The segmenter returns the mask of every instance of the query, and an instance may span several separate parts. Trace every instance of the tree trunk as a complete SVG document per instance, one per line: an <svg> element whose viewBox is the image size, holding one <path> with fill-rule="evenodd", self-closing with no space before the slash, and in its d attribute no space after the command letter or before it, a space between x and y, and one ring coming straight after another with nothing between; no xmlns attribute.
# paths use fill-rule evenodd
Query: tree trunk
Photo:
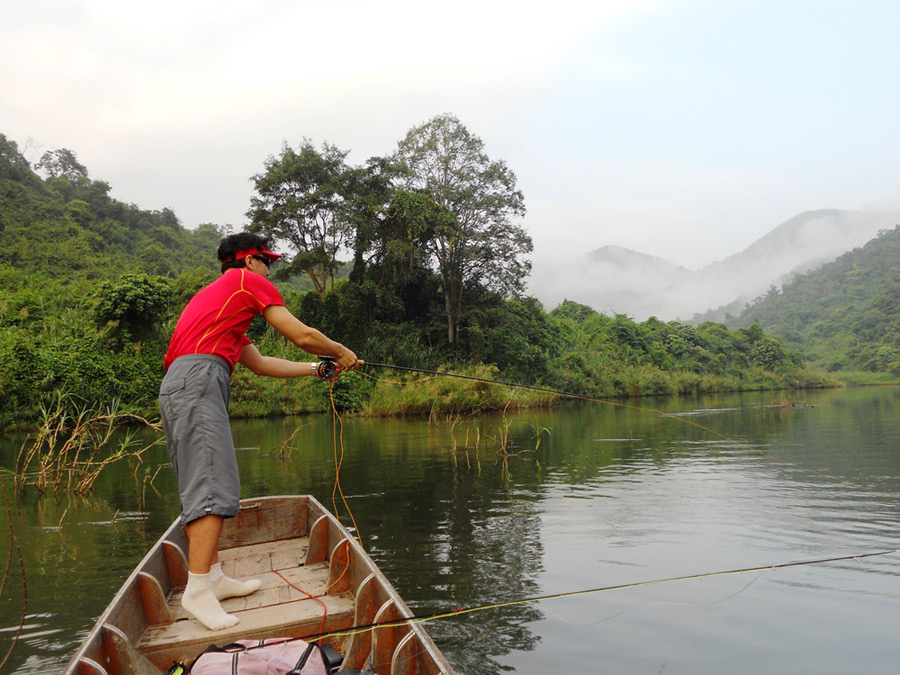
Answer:
<svg viewBox="0 0 900 675"><path fill-rule="evenodd" d="M462 286L461 281L452 273L445 278L445 307L448 325L448 340L449 344L457 344L459 337L459 326L462 300L461 298Z"/></svg>

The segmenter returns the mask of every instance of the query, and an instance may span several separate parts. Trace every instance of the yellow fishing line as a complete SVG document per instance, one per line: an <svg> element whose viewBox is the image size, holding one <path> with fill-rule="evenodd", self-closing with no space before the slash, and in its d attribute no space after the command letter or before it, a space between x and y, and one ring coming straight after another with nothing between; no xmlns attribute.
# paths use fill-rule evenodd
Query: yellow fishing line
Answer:
<svg viewBox="0 0 900 675"><path fill-rule="evenodd" d="M582 596L618 590L624 590L663 584L751 573L759 573L794 567L822 564L897 554L900 550L889 550L814 559L711 572L659 579L634 582L609 586L558 593L456 609L424 616L415 616L362 626L358 626L321 635L310 636L304 639L309 640L350 636L373 631L379 628L406 625L419 624L490 610L514 607L544 601Z"/></svg>

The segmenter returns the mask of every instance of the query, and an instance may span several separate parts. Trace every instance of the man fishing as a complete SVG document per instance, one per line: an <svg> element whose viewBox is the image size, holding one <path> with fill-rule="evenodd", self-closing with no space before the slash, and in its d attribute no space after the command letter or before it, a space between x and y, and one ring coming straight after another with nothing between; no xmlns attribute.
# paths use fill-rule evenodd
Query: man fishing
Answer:
<svg viewBox="0 0 900 675"><path fill-rule="evenodd" d="M225 518L235 517L239 509L240 487L237 462L229 421L230 376L237 362L259 375L288 378L317 375L317 363L299 362L262 355L245 334L253 318L261 313L268 323L304 352L333 357L337 373L357 368L361 363L351 350L298 320L286 309L281 294L268 278L270 264L282 256L269 250L267 240L255 234L243 232L223 238L217 252L223 275L200 291L190 300L179 318L164 361L165 376L160 389L159 402L166 443L179 486L181 514L188 540L189 580L182 599L183 608L212 631L234 626L240 619L223 611L219 600L248 595L259 588L260 580L238 581L223 574L218 557L218 543Z"/></svg>

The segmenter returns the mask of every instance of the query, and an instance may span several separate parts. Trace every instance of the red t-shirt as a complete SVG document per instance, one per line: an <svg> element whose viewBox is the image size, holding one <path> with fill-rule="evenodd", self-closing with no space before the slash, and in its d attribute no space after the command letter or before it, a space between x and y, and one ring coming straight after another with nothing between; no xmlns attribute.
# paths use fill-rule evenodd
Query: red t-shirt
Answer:
<svg viewBox="0 0 900 675"><path fill-rule="evenodd" d="M253 318L268 306L284 304L282 296L276 287L266 278L242 268L227 270L219 279L202 289L191 299L180 316L164 360L164 369L168 369L172 362L180 356L191 354L211 354L220 357L228 362L232 370L240 357L242 349L252 342L244 335Z"/></svg>

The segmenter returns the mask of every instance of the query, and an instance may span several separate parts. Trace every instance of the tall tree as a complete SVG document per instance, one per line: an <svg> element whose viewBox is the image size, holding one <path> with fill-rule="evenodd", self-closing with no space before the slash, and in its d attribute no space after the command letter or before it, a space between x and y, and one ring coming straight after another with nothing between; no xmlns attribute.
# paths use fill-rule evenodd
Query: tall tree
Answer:
<svg viewBox="0 0 900 675"><path fill-rule="evenodd" d="M79 178L87 178L88 174L86 167L79 162L74 152L65 148L45 152L42 156L40 160L35 166L36 169L42 170L51 178L55 178L60 177L75 181Z"/></svg>
<svg viewBox="0 0 900 675"><path fill-rule="evenodd" d="M334 277L338 254L352 230L348 223L345 189L347 167L344 161L348 153L324 142L321 150L317 150L309 139L304 139L297 152L284 143L280 156L266 159L264 172L253 177L254 185L258 195L251 199L251 209L246 214L251 220L251 230L289 243L295 253L289 264L288 271L295 273L304 272L308 273L320 297L324 299L328 291L334 289Z"/></svg>
<svg viewBox="0 0 900 675"><path fill-rule="evenodd" d="M434 261L442 279L449 343L458 343L464 287L477 283L508 296L522 291L524 279L530 269L530 261L524 257L532 251L532 242L522 227L514 223L514 219L525 215L524 196L516 187L516 177L503 161L493 161L485 154L483 141L472 134L455 116L444 114L410 130L400 143L393 159L407 169L400 185L409 192L425 192L456 219L452 227L445 222L435 229L430 244Z"/></svg>

